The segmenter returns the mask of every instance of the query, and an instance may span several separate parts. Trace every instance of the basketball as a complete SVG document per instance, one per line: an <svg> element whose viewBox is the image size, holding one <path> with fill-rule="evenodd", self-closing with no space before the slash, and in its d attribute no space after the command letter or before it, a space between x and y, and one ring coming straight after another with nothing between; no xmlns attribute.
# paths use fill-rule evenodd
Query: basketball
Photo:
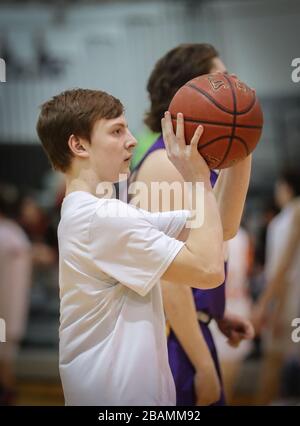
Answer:
<svg viewBox="0 0 300 426"><path fill-rule="evenodd" d="M204 131L198 146L198 150L212 169L221 169L229 167L250 154L255 148L260 138L263 125L263 116L260 104L255 92L235 76L219 73L214 73L200 76L189 81L176 92L170 104L169 108L172 118L174 130L176 130L176 117L178 112L184 113L185 143L189 144L196 129L199 124L203 125Z"/></svg>

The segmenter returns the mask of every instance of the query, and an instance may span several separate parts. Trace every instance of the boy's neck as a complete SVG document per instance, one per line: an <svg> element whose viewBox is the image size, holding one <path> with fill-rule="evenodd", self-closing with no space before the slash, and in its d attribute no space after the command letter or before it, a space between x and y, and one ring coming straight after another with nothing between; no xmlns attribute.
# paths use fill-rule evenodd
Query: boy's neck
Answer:
<svg viewBox="0 0 300 426"><path fill-rule="evenodd" d="M77 191L82 191L87 192L97 197L102 198L103 196L108 197L113 196L114 190L113 183L102 182L90 175L91 176L79 177L66 174L65 176L66 184L66 196L71 193Z"/></svg>
<svg viewBox="0 0 300 426"><path fill-rule="evenodd" d="M92 187L85 182L78 179L74 179L70 180L66 177L66 194L64 195L67 195L73 192L78 191L82 191L94 194L95 192Z"/></svg>
<svg viewBox="0 0 300 426"><path fill-rule="evenodd" d="M78 191L82 191L90 193L94 195L96 194L96 189L98 184L99 179L91 169L81 169L79 170L74 166L72 170L65 174L66 186L66 195L72 192Z"/></svg>

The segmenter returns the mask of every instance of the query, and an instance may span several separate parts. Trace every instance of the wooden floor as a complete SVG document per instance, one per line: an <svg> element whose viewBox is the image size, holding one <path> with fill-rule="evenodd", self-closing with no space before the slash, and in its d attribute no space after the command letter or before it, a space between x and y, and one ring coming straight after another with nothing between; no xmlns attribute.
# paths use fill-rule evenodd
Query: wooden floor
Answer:
<svg viewBox="0 0 300 426"><path fill-rule="evenodd" d="M17 396L16 405L31 406L63 406L64 404L63 392L62 391L61 384L57 382L48 382L22 381L18 383L17 390Z"/></svg>
<svg viewBox="0 0 300 426"><path fill-rule="evenodd" d="M58 363L58 355L57 351L30 351L23 351L18 363L18 377L16 405L27 406L64 406L64 400L61 383L59 378ZM257 375L258 367L256 362L246 362L243 368L243 373L237 382L236 388L229 403L232 405L254 405L256 402L256 381L255 379Z"/></svg>
<svg viewBox="0 0 300 426"><path fill-rule="evenodd" d="M52 382L47 383L31 381L23 381L18 384L17 391L17 398L16 405L27 406L64 406L64 401L62 389L60 383ZM232 405L253 405L253 398L249 395L245 396L236 396L232 402Z"/></svg>

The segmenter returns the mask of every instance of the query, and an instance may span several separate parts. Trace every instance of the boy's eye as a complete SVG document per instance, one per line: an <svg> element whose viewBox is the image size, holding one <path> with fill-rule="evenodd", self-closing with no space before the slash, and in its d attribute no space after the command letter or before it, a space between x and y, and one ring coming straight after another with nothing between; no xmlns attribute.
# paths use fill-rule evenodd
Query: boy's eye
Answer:
<svg viewBox="0 0 300 426"><path fill-rule="evenodd" d="M117 135L120 135L121 133L121 128L114 130L114 132L113 133Z"/></svg>

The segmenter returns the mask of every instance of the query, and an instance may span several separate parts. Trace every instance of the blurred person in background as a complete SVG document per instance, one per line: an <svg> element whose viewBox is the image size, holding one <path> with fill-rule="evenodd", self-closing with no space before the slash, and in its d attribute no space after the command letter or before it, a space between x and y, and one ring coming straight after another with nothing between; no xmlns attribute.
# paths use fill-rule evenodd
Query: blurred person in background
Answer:
<svg viewBox="0 0 300 426"><path fill-rule="evenodd" d="M226 310L231 314L235 314L250 319L251 307L251 300L248 289L248 279L249 273L252 263L252 247L249 235L245 228L240 227L236 236L232 239L228 241L228 256L226 286ZM251 348L251 342L247 340L242 341L237 348L229 345L227 339L220 331L213 321L211 328L219 355L226 399L229 405L234 401L234 389L242 363Z"/></svg>
<svg viewBox="0 0 300 426"><path fill-rule="evenodd" d="M17 202L18 194L16 188L10 185L2 184L0 187L0 318L5 319L6 329L6 342L0 343L0 405L11 405L15 403L16 393L15 389L16 385L15 368L15 364L20 342L24 334L26 324L28 309L29 290L31 281L31 268L32 264L31 253L31 245L25 233L13 218L16 214Z"/></svg>
<svg viewBox="0 0 300 426"><path fill-rule="evenodd" d="M33 328L36 330L40 320L47 319L50 328L51 320L58 316L58 308L59 304L58 295L58 254L57 227L59 215L58 213L59 207L55 199L54 194L49 199L47 206L42 204L42 195L45 191L40 192L29 192L23 199L20 209L20 224L31 242L33 267L32 274L32 287L30 297L30 310L28 336L37 343L39 339L36 334L32 332ZM49 328L49 332L43 337L43 342L54 343L55 336L51 334Z"/></svg>
<svg viewBox="0 0 300 426"><path fill-rule="evenodd" d="M274 198L265 201L259 221L259 225L256 234L251 236L254 252L253 264L251 268L251 272L249 278L249 288L252 304L255 304L259 298L264 288L265 282L265 275L264 271L265 267L266 247L266 239L268 227L271 221L280 211L276 204ZM262 342L259 333L256 333L252 343L252 350L246 358L250 360L260 359L262 355Z"/></svg>
<svg viewBox="0 0 300 426"><path fill-rule="evenodd" d="M57 261L57 257L58 245L57 241L56 228L52 226L50 218L40 206L33 196L27 195L22 202L20 210L20 224L26 233L32 244L33 258L34 264L37 266L53 266Z"/></svg>
<svg viewBox="0 0 300 426"><path fill-rule="evenodd" d="M278 396L279 383L282 363L295 352L299 357L299 345L293 342L291 335L293 330L291 326L292 320L300 316L300 174L298 170L286 169L279 177L275 186L275 198L278 205L281 209L280 213L271 221L267 231L266 262L265 273L266 281L265 288L254 310L253 317L254 324L258 333L264 328L265 357L263 362L260 387L257 403L263 404L268 403Z"/></svg>
<svg viewBox="0 0 300 426"><path fill-rule="evenodd" d="M227 337L231 344L238 345L240 341L254 337L251 324L245 319L228 314L224 317L225 299L225 289L224 285L212 290L205 291L163 282L162 287L165 313L168 321L168 342L169 360L176 387L177 405L209 405L214 403L221 405L225 404L220 370L216 348L208 325L212 318L216 320L220 329ZM159 134L158 138L150 148L133 171L132 181L145 182L151 189L151 182L183 182L181 177L167 157L161 131L161 118L167 109L176 91L188 81L197 76L212 72L228 72L214 47L208 44L185 44L172 49L158 61L149 78L147 88L151 102L150 109L146 116L145 123L151 131ZM251 155L228 171L222 171L214 190L217 197L222 218L225 241L232 238L238 230L250 177ZM211 184L215 184L218 174L211 171ZM151 206L151 211L160 211L162 206ZM222 198L224 193L234 195L226 197L226 201Z"/></svg>

